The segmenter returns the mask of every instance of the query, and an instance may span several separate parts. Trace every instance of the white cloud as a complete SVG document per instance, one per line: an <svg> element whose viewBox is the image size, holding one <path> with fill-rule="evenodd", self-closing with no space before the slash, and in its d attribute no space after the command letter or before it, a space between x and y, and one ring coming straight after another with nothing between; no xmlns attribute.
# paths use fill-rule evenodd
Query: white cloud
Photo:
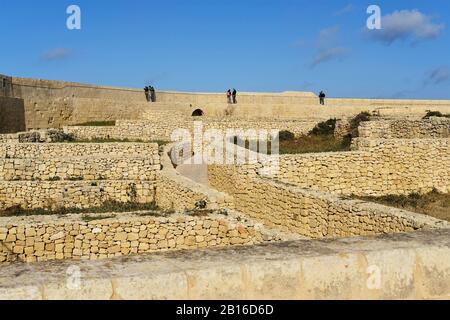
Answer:
<svg viewBox="0 0 450 320"><path fill-rule="evenodd" d="M381 22L382 30L367 30L368 35L375 40L382 42L389 45L398 40L409 40L414 43L435 38L439 36L446 25L442 23L434 23L433 18L422 13L418 10L402 10L400 11L396 11L390 14L383 16Z"/></svg>

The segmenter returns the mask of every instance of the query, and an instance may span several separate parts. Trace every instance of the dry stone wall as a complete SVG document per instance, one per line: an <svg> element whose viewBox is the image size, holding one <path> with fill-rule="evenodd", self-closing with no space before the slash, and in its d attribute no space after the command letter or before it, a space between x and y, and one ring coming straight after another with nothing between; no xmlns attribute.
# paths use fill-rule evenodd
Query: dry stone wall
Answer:
<svg viewBox="0 0 450 320"><path fill-rule="evenodd" d="M69 126L64 128L64 132L72 135L78 140L108 139L152 141L159 140L170 140L172 133L178 129L185 129L192 132L193 128L194 120L202 121L203 130L213 129L220 130L225 133L227 129L258 130L287 130L292 132L297 136L307 134L317 123L313 121L273 121L267 120L254 121L223 119L194 119L190 117L179 119L166 119L163 121L158 121L142 120L138 121L130 120L122 120L116 121L116 126L104 127Z"/></svg>
<svg viewBox="0 0 450 320"><path fill-rule="evenodd" d="M99 206L108 201L148 203L155 202L163 209L179 211L194 209L201 204L206 209L233 208L233 201L231 197L198 184L178 174L174 168L167 154L169 150L163 152L164 163L161 161L158 144L134 143L88 143L80 144L68 143L34 144L20 143L16 144L0 144L0 211L17 205L27 209L48 208L86 208Z"/></svg>
<svg viewBox="0 0 450 320"><path fill-rule="evenodd" d="M450 192L450 139L413 139L375 140L360 139L354 144L358 151L297 155L280 155L280 170L276 178L303 188L346 195L375 196L394 194L409 194L413 192L428 192L435 188L442 192Z"/></svg>
<svg viewBox="0 0 450 320"><path fill-rule="evenodd" d="M0 209L7 209L16 206L20 206L26 209L34 209L47 208L51 209L66 208L85 208L98 207L109 201L123 202L152 203L154 199L156 185L156 181L144 181L138 182L134 180L94 180L90 181L0 181Z"/></svg>
<svg viewBox="0 0 450 320"><path fill-rule="evenodd" d="M359 137L370 139L414 139L421 138L425 139L430 138L446 138L450 137L450 119L443 117L433 117L427 120L398 120L376 121L363 122L359 128Z"/></svg>
<svg viewBox="0 0 450 320"><path fill-rule="evenodd" d="M92 260L170 250L176 250L215 247L222 247L232 245L249 245L263 242L269 238L262 229L245 219L238 219L213 214L203 217L197 217L182 215L174 215L170 217L157 217L147 216L143 213L123 215L119 218L115 217L109 217L89 222L84 221L80 215L72 215L56 218L51 218L42 216L21 218L0 218L0 264L17 261L29 262L68 259L88 259Z"/></svg>
<svg viewBox="0 0 450 320"><path fill-rule="evenodd" d="M54 179L63 180L139 180L147 181L156 180L156 175L160 170L160 164L154 162L159 162L159 157L156 159L139 156L126 158L114 156L116 157L83 157L43 159L0 159L0 180L7 181L28 180L26 181L41 180L50 180Z"/></svg>
<svg viewBox="0 0 450 320"><path fill-rule="evenodd" d="M445 222L432 218L385 206L359 201L342 199L334 195L302 189L294 185L271 179L260 177L258 173L258 165L230 166L216 166L209 166L209 180L211 185L217 189L233 195L236 209L252 218L262 222L268 226L314 238L328 237L329 238L368 235L398 232L408 232L425 228L435 228L446 226ZM232 180L233 184L228 183Z"/></svg>
<svg viewBox="0 0 450 320"><path fill-rule="evenodd" d="M142 156L153 160L157 164L158 156L158 144L154 143L67 143L56 143L48 144L28 143L12 144L2 143L0 146L0 158L19 158L23 159L32 158L46 159L80 157L120 157L118 156L137 157Z"/></svg>

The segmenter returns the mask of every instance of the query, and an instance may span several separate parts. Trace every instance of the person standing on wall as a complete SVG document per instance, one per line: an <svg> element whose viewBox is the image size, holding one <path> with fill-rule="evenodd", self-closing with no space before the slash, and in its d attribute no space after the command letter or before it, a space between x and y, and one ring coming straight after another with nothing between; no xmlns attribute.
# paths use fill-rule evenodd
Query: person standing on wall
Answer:
<svg viewBox="0 0 450 320"><path fill-rule="evenodd" d="M150 86L150 92L151 100L152 102L156 102L156 95L155 88L152 86Z"/></svg>
<svg viewBox="0 0 450 320"><path fill-rule="evenodd" d="M324 92L322 90L319 94L320 105L325 105L325 100L326 96Z"/></svg>
<svg viewBox="0 0 450 320"><path fill-rule="evenodd" d="M232 93L230 89L227 91L227 100L228 104L230 104L233 102L231 101Z"/></svg>
<svg viewBox="0 0 450 320"><path fill-rule="evenodd" d="M233 89L232 96L233 100L233 104L237 104L237 100L236 98L237 94L237 90L235 89Z"/></svg>
<svg viewBox="0 0 450 320"><path fill-rule="evenodd" d="M144 89L146 100L148 102L150 101L149 88L147 85Z"/></svg>

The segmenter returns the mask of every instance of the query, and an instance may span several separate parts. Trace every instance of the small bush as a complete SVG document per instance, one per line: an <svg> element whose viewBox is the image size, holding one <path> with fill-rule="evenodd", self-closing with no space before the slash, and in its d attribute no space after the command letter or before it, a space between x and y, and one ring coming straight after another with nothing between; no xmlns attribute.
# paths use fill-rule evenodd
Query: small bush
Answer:
<svg viewBox="0 0 450 320"><path fill-rule="evenodd" d="M425 119L429 119L431 117L443 117L450 118L450 114L442 114L441 112L437 111L428 111L426 115L422 118Z"/></svg>
<svg viewBox="0 0 450 320"><path fill-rule="evenodd" d="M335 119L330 119L326 121L318 123L309 133L310 136L329 136L334 134L335 129L337 120Z"/></svg>
<svg viewBox="0 0 450 320"><path fill-rule="evenodd" d="M295 134L289 131L283 130L285 131L280 131L278 137L279 137L279 141L291 141L295 139Z"/></svg>

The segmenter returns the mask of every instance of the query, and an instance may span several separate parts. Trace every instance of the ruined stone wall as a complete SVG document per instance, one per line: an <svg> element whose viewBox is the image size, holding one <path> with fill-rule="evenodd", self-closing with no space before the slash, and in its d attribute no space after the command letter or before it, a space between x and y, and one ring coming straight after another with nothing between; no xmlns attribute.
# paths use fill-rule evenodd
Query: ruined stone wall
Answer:
<svg viewBox="0 0 450 320"><path fill-rule="evenodd" d="M359 132L359 137L371 139L404 139L427 138L446 138L450 137L450 119L443 117L433 117L427 120L395 120L362 122L358 130Z"/></svg>
<svg viewBox="0 0 450 320"><path fill-rule="evenodd" d="M220 165L208 166L209 180L212 187L233 195L236 209L252 218L262 222L269 227L273 227L314 238L328 237L329 238L380 234L384 233L405 232L427 228L438 227L446 223L439 220L401 210L367 202L342 199L334 195L302 189L294 185L272 179L264 178L258 175L258 165L229 166Z"/></svg>
<svg viewBox="0 0 450 320"><path fill-rule="evenodd" d="M442 192L450 192L450 139L414 139L372 140L360 139L356 143L358 151L348 152L325 153L296 155L280 155L280 170L277 178L304 188L346 195L375 196L394 194L409 194L413 192L428 192L435 188Z"/></svg>
<svg viewBox="0 0 450 320"><path fill-rule="evenodd" d="M242 219L238 221L230 217L215 215L203 217L194 217L182 215L174 215L170 217L158 217L124 214L119 218L111 217L103 219L99 215L98 220L89 222L84 221L81 215L72 215L60 218L39 216L18 219L6 218L0 218L0 264L9 262L20 261L28 262L70 259L89 259L94 260L134 254L139 254L162 251L214 247L221 247L231 245L249 245L263 242L262 232L250 222Z"/></svg>

